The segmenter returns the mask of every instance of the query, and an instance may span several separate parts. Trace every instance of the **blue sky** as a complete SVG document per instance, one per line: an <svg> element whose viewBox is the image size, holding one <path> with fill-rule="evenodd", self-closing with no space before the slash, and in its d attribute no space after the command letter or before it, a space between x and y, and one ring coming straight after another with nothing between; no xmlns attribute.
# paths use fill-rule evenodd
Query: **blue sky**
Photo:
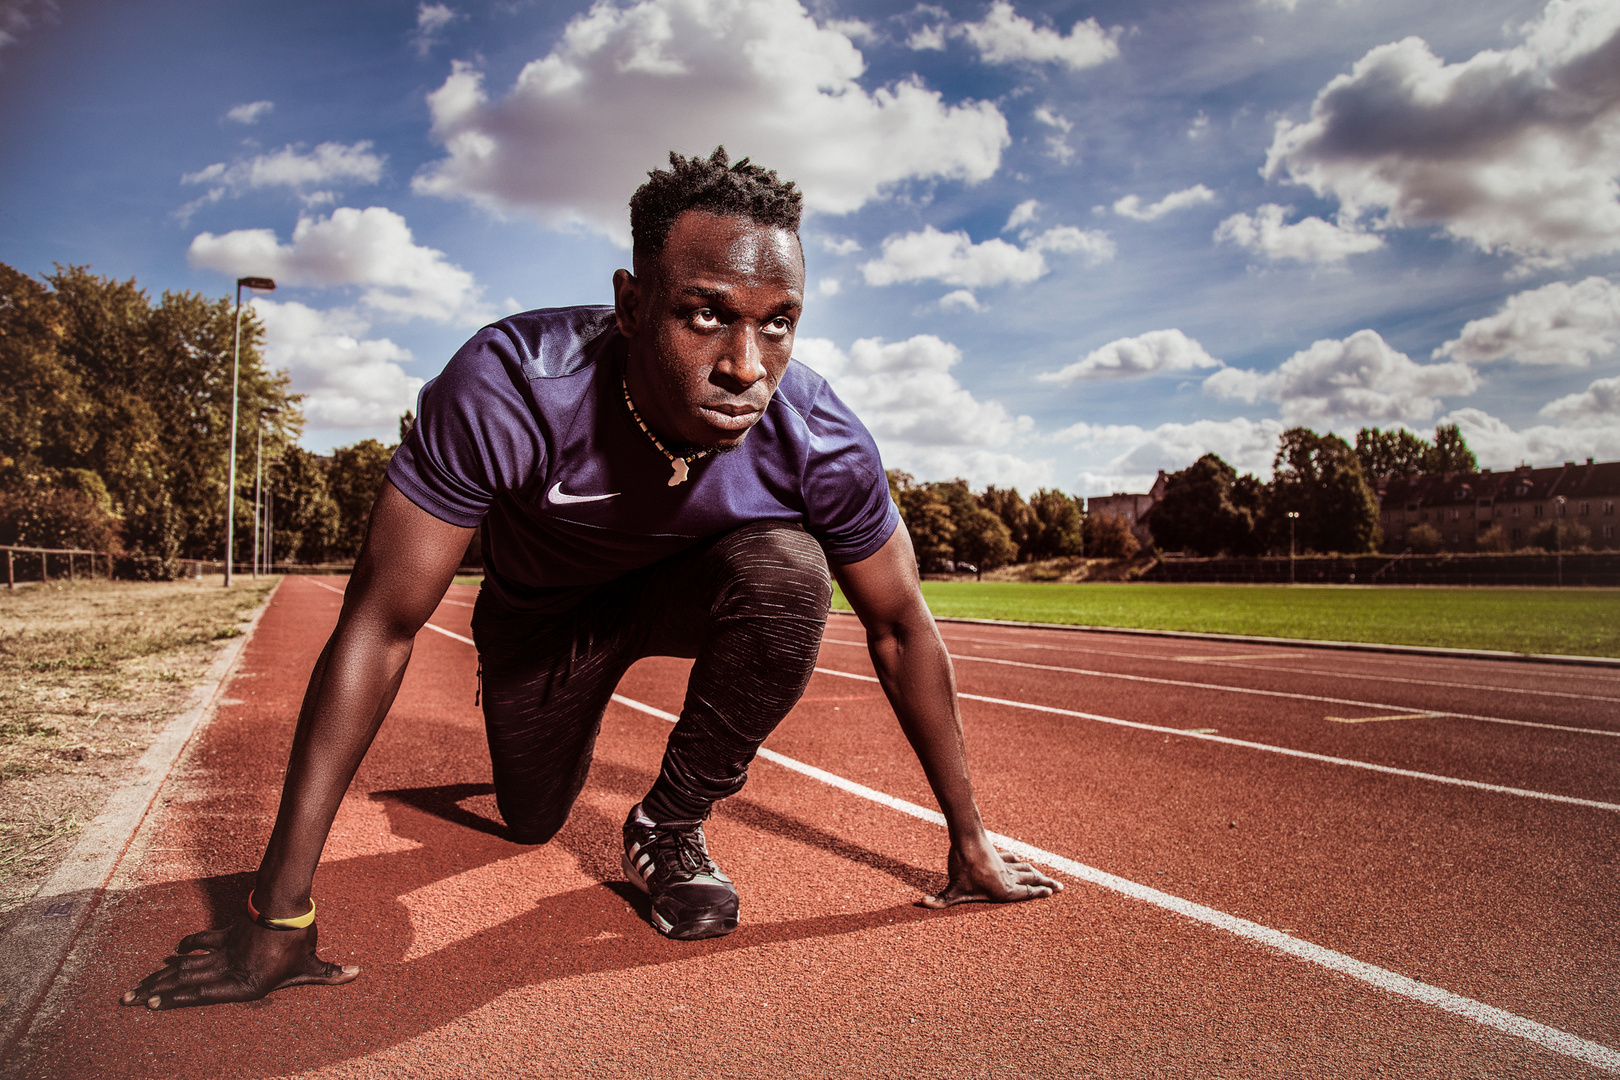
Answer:
<svg viewBox="0 0 1620 1080"><path fill-rule="evenodd" d="M1471 3L1367 0L1168 0L1156 3L917 3L684 0L282 3L0 0L0 259L29 273L72 262L146 286L226 295L236 274L270 274L283 284L261 307L273 360L307 396L304 445L316 450L392 432L416 390L481 323L520 308L610 301L609 275L628 261L626 197L670 149L705 154L718 142L801 182L810 210L803 229L811 295L796 347L869 422L888 463L920 476L1095 494L1137 489L1209 451L1266 476L1278 431L1298 423L1351 436L1359 426L1460 424L1487 467L1620 455L1620 7L1609 0Z"/></svg>

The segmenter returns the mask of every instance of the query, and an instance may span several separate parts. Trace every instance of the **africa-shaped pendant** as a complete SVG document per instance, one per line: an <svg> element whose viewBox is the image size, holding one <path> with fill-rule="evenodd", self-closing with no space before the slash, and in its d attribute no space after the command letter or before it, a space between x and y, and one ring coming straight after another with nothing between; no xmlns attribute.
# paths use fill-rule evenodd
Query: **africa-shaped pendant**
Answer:
<svg viewBox="0 0 1620 1080"><path fill-rule="evenodd" d="M673 457L671 461L674 473L667 483L671 487L679 485L688 478L688 463L684 457Z"/></svg>

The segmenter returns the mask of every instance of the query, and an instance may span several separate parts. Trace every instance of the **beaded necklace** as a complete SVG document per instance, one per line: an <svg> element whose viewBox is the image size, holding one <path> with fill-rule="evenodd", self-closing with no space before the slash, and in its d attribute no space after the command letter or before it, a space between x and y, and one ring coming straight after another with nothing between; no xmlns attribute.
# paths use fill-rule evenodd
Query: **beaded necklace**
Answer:
<svg viewBox="0 0 1620 1080"><path fill-rule="evenodd" d="M623 396L632 418L653 444L672 464L673 473L666 486L677 486L688 478L688 465L710 455L714 451L705 449L683 456L677 455L668 450L642 419L631 398L626 375L622 379Z"/></svg>

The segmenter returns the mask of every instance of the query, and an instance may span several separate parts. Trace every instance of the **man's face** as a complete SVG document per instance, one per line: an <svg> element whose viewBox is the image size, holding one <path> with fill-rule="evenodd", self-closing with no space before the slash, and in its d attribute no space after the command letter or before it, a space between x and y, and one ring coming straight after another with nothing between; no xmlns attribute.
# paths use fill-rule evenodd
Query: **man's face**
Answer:
<svg viewBox="0 0 1620 1080"><path fill-rule="evenodd" d="M763 413L788 365L803 299L804 269L798 236L786 229L762 226L744 218L690 210L677 217L662 251L634 276L621 269L613 276L619 325L629 340L629 382L631 394L644 419L665 442L720 449L737 446Z"/></svg>

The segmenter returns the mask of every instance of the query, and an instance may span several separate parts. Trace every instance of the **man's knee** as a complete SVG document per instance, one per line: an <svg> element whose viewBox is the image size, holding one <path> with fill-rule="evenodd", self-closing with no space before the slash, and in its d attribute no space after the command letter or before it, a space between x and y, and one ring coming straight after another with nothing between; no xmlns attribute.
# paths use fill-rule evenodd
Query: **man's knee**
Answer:
<svg viewBox="0 0 1620 1080"><path fill-rule="evenodd" d="M819 544L804 529L788 523L765 521L742 526L719 538L706 555L721 580L716 598L718 607L760 608L773 614L823 619L830 606L832 591L827 561Z"/></svg>

